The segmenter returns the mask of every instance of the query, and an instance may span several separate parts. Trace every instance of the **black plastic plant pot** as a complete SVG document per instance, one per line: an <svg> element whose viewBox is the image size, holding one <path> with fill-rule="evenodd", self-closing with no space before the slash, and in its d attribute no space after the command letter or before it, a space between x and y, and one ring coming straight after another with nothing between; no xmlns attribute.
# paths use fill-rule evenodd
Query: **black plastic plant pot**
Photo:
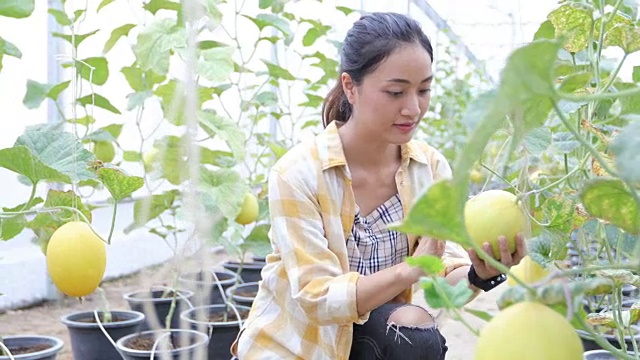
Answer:
<svg viewBox="0 0 640 360"><path fill-rule="evenodd" d="M209 340L209 336L205 333L187 329L171 329L167 330L153 330L145 331L128 335L121 338L115 344L125 360L167 359L203 359L206 353Z"/></svg>
<svg viewBox="0 0 640 360"><path fill-rule="evenodd" d="M584 330L576 329L580 337L585 351L596 350L602 350L602 347L596 343L590 335ZM614 347L618 349L622 349L616 335L604 334L604 338ZM625 343L627 351L633 351L633 341L631 336L625 336ZM631 330L635 331L636 335L634 336L636 343L640 343L640 327L635 326L631 326Z"/></svg>
<svg viewBox="0 0 640 360"><path fill-rule="evenodd" d="M240 284L230 287L227 291L227 298L234 303L240 305L251 307L256 296L259 288L259 282L253 282L249 283Z"/></svg>
<svg viewBox="0 0 640 360"><path fill-rule="evenodd" d="M179 280L180 286L190 291L194 292L193 301L194 305L198 306L220 304L224 304L225 301L223 295L228 288L239 282L238 275L226 269L223 271L208 271L204 270L180 275ZM222 287L222 294L220 289Z"/></svg>
<svg viewBox="0 0 640 360"><path fill-rule="evenodd" d="M230 261L223 263L223 267L232 272L239 275L242 281L246 283L253 282L257 282L262 280L261 272L266 263L262 262L246 262L242 263Z"/></svg>
<svg viewBox="0 0 640 360"><path fill-rule="evenodd" d="M69 332L72 350L74 359L82 359L105 360L119 359L120 355L112 343L102 331L99 324L95 319L94 311L83 311L69 314L62 317L61 322L67 326ZM111 322L103 322L103 312L97 312L102 326L110 337L114 342L122 337L136 332L140 326L144 321L145 317L143 313L137 311L123 310L111 311Z"/></svg>
<svg viewBox="0 0 640 360"><path fill-rule="evenodd" d="M57 354L62 350L64 344L62 340L55 337L39 335L17 335L13 336L4 336L3 339L5 345L9 350L15 360L54 360L57 358ZM0 356L0 360L8 360L12 358L8 356Z"/></svg>
<svg viewBox="0 0 640 360"><path fill-rule="evenodd" d="M153 314L150 310L148 314L146 308L150 305L155 311L156 318L161 328L165 328L167 317L171 308L171 303L175 300L175 305L169 326L172 329L180 329L180 320L179 316L180 312L185 310L191 307L190 300L194 294L190 290L177 289L175 295L172 291L162 290L146 290L130 292L123 295L123 297L127 302L131 310L142 312L145 316L145 320L140 326L139 331L145 331L153 328L153 323L150 318Z"/></svg>
<svg viewBox="0 0 640 360"><path fill-rule="evenodd" d="M230 351L231 346L239 333L242 323L248 316L250 308L245 306L228 304L226 305L212 305L192 308L182 313L181 318L185 321L190 324L192 329L203 332L208 332L210 336L208 348L208 360L228 360L232 358ZM240 317L241 321L238 320L238 314Z"/></svg>
<svg viewBox="0 0 640 360"><path fill-rule="evenodd" d="M252 255L251 257L254 262L261 262L266 263L266 256L262 255Z"/></svg>
<svg viewBox="0 0 640 360"><path fill-rule="evenodd" d="M584 356L583 360L616 360L617 358L616 356L608 351L604 350L592 350L584 352ZM628 354L631 355L637 355L633 352L629 351Z"/></svg>

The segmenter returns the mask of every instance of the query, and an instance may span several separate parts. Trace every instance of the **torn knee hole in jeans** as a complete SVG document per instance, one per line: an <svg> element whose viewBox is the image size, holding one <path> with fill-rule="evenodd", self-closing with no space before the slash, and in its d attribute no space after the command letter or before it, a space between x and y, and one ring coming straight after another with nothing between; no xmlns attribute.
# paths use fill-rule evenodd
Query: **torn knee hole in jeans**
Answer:
<svg viewBox="0 0 640 360"><path fill-rule="evenodd" d="M420 330L427 331L437 329L435 321L432 315L427 311L421 307L408 304L408 305L397 308L389 315L387 322L387 335L391 329L395 334L396 340L402 338L411 344L411 341L400 331L404 329L413 330Z"/></svg>

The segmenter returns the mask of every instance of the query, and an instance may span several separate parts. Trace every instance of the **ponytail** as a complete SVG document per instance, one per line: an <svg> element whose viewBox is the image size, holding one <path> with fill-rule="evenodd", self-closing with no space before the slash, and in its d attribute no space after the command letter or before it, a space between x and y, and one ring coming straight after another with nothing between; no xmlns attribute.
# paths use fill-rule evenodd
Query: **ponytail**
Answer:
<svg viewBox="0 0 640 360"><path fill-rule="evenodd" d="M336 120L342 122L346 122L351 115L352 110L345 93L344 92L341 81L338 81L328 94L325 99L321 110L323 125L326 128L332 121Z"/></svg>

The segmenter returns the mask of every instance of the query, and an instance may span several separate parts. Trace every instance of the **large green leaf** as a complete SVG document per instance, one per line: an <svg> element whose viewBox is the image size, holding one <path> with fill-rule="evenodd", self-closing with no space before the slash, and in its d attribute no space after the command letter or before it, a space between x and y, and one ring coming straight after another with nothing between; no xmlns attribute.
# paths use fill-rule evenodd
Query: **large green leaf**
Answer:
<svg viewBox="0 0 640 360"><path fill-rule="evenodd" d="M135 24L125 24L113 30L109 38L105 43L103 51L104 54L108 53L113 47L121 37L125 36L125 37L129 34L130 30L136 26Z"/></svg>
<svg viewBox="0 0 640 360"><path fill-rule="evenodd" d="M6 217L0 218L0 240L8 240L15 237L23 231L27 224L27 220L25 214L21 214L11 217ZM15 212L27 210L31 209L34 206L43 202L43 200L39 197L35 197L37 198L32 199L29 204L25 203L17 205L13 208L1 208L5 212Z"/></svg>
<svg viewBox="0 0 640 360"><path fill-rule="evenodd" d="M35 0L0 0L0 16L10 17L15 18L24 18L28 17L33 13L35 6Z"/></svg>
<svg viewBox="0 0 640 360"><path fill-rule="evenodd" d="M48 11L55 19L57 23L63 26L68 26L72 24L71 20L63 10L61 10L50 8Z"/></svg>
<svg viewBox="0 0 640 360"><path fill-rule="evenodd" d="M635 234L640 234L640 214L639 205L623 182L616 179L609 179L599 178L589 181L583 188L580 194L582 201L587 212L595 217L608 221L630 233Z"/></svg>
<svg viewBox="0 0 640 360"><path fill-rule="evenodd" d="M81 105L85 107L91 105L101 108L116 114L122 114L115 106L114 107L108 99L103 96L96 93L93 93L77 99L77 102Z"/></svg>
<svg viewBox="0 0 640 360"><path fill-rule="evenodd" d="M289 71L276 64L263 59L262 61L264 62L267 67L268 71L268 74L272 77L278 79L289 80L291 81L296 80L296 77L292 75Z"/></svg>
<svg viewBox="0 0 640 360"><path fill-rule="evenodd" d="M245 133L240 129L236 123L226 118L219 115L213 111L206 110L199 113L199 123L201 128L210 136L217 136L226 142L236 159L243 159L246 153L245 144Z"/></svg>
<svg viewBox="0 0 640 360"><path fill-rule="evenodd" d="M637 120L632 123L623 129L621 133L615 137L610 146L611 151L615 154L616 166L621 176L632 182L640 184L640 154L640 120Z"/></svg>
<svg viewBox="0 0 640 360"><path fill-rule="evenodd" d="M13 147L0 150L0 167L2 167L27 177L32 184L35 184L42 180L70 183L69 177L48 166L41 161L32 153L30 149L24 146L15 146Z"/></svg>
<svg viewBox="0 0 640 360"><path fill-rule="evenodd" d="M181 7L180 3L168 0L151 0L142 7L154 15L160 10L179 11Z"/></svg>
<svg viewBox="0 0 640 360"><path fill-rule="evenodd" d="M227 80L229 76L234 70L234 64L232 56L235 48L231 47L216 47L209 49L200 51L202 58L197 64L197 73L207 80L217 83Z"/></svg>
<svg viewBox="0 0 640 360"><path fill-rule="evenodd" d="M102 0L97 9L97 13L98 12L103 8L108 5L112 3L115 0Z"/></svg>
<svg viewBox="0 0 640 360"><path fill-rule="evenodd" d="M137 176L129 176L122 171L114 168L102 167L97 172L98 177L108 190L116 202L117 202L129 196L144 185L144 179Z"/></svg>
<svg viewBox="0 0 640 360"><path fill-rule="evenodd" d="M228 219L235 219L240 212L245 195L249 190L247 183L238 172L230 169L225 169L213 171L208 169L202 168L201 175L201 182L199 191L201 196L201 201L206 211L210 215L222 215Z"/></svg>
<svg viewBox="0 0 640 360"><path fill-rule="evenodd" d="M552 11L547 17L554 25L556 38L565 38L564 48L568 51L575 53L585 48L588 43L590 30L592 25L593 17L593 9L589 6L583 4L573 3L567 3Z"/></svg>
<svg viewBox="0 0 640 360"><path fill-rule="evenodd" d="M152 89L155 84L161 83L167 78L164 76L155 74L151 71L144 71L138 67L134 66L130 66L128 67L124 67L120 70L124 76L132 89L137 92L143 92Z"/></svg>
<svg viewBox="0 0 640 360"><path fill-rule="evenodd" d="M172 50L186 46L186 37L184 28L176 25L175 20L165 18L154 21L137 35L137 43L132 47L139 65L144 70L150 70L159 75L165 75L168 73L171 54Z"/></svg>
<svg viewBox="0 0 640 360"><path fill-rule="evenodd" d="M95 175L88 169L88 164L92 163L95 159L94 154L84 148L74 135L70 133L61 131L53 131L48 128L35 127L37 128L29 128L15 142L14 148L24 146L30 149L32 155L21 159L27 163L20 164L24 167L32 164L37 166L37 161L28 158L35 158L47 166L63 175L66 179L56 176L50 180L68 182L70 181L77 182L84 180L95 179ZM47 179L36 175L35 179ZM34 181L31 177L24 173L21 173Z"/></svg>
<svg viewBox="0 0 640 360"><path fill-rule="evenodd" d="M424 255L420 256L412 256L405 259L408 265L421 268L426 275L437 275L445 270L445 266L441 259L438 257L430 255Z"/></svg>
<svg viewBox="0 0 640 360"><path fill-rule="evenodd" d="M158 157L160 158L162 176L173 185L178 185L187 179L186 170L187 161L182 144L182 139L176 136L168 135L159 140L154 146L159 149Z"/></svg>
<svg viewBox="0 0 640 360"><path fill-rule="evenodd" d="M461 244L467 244L467 239L464 221L460 211L460 204L465 202L458 198L461 194L456 190L453 182L449 180L442 180L430 186L426 192L419 197L401 224L397 224L390 226L390 228L410 234L432 237L438 239L455 241Z"/></svg>
<svg viewBox="0 0 640 360"><path fill-rule="evenodd" d="M23 104L29 109L38 108L41 104L48 96L49 92L53 86L48 84L44 84L28 79L27 82L27 90L25 95L23 99Z"/></svg>
<svg viewBox="0 0 640 360"><path fill-rule="evenodd" d="M548 149L551 143L551 139L552 135L551 131L545 127L541 127L533 130L527 133L524 139L525 147L530 154L535 155L541 155L544 151Z"/></svg>

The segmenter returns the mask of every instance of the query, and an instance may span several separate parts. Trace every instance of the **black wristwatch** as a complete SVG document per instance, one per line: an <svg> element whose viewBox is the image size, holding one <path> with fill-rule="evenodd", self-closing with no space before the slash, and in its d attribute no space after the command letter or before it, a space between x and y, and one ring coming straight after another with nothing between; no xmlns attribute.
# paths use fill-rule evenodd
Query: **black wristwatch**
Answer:
<svg viewBox="0 0 640 360"><path fill-rule="evenodd" d="M480 289L486 292L491 290L507 280L507 276L504 274L500 274L491 278L484 280L479 277L478 276L473 266L470 267L468 274L468 279L471 284Z"/></svg>

